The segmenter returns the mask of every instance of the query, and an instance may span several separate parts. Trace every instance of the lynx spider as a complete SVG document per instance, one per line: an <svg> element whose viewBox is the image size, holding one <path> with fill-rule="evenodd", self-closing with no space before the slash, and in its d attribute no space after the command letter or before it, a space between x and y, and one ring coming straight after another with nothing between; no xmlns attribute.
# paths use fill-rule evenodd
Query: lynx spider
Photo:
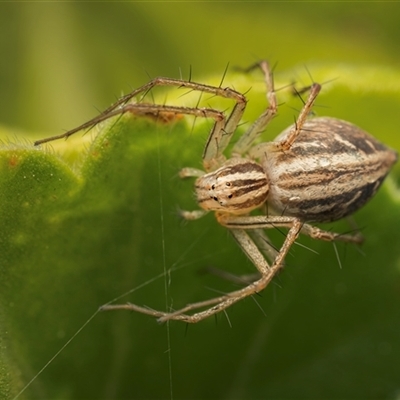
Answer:
<svg viewBox="0 0 400 400"><path fill-rule="evenodd" d="M272 72L267 61L262 61L249 69L259 67L263 73L267 91L268 107L233 146L231 158L227 159L223 154L240 122L247 102L244 95L228 87L216 87L184 80L159 77L123 97L97 117L66 133L37 141L35 145L61 138L66 138L83 129L88 129L111 117L129 112L138 115L161 116L166 113L191 115L215 120L204 149L203 158L204 171L192 168L185 168L179 173L182 178L193 177L197 178L195 185L197 200L202 210L182 211L182 216L188 220L198 219L210 211L215 211L217 222L229 229L237 243L258 270L259 278L240 289L208 300L190 304L176 311L164 312L132 304L104 305L101 310L127 309L157 317L159 321L178 320L190 323L196 323L229 307L240 300L263 291L284 264L285 257L300 233L319 240L361 243L364 239L358 234L341 234L323 230L308 223L334 221L350 215L363 206L375 193L397 158L397 154L357 127L345 121L324 117L307 119L321 88L317 82L311 85L309 95L294 125L285 130L273 141L253 145L277 112L277 105ZM136 103L128 103L141 93L143 97L155 86L169 86L194 90L233 100L235 104L227 119L223 112L208 108L189 107ZM264 230L278 227L289 228L283 244L278 252L268 245L268 239ZM270 209L275 210L275 215L250 215L251 211L268 203Z"/></svg>

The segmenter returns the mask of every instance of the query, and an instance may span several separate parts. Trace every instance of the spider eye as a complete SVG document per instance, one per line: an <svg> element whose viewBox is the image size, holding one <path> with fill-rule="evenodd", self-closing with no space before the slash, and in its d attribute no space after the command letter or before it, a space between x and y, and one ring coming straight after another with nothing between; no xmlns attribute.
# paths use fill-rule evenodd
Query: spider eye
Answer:
<svg viewBox="0 0 400 400"><path fill-rule="evenodd" d="M234 196L231 194L227 196L229 197L228 198L230 199Z"/></svg>
<svg viewBox="0 0 400 400"><path fill-rule="evenodd" d="M226 186L229 186L227 187L231 186L231 183L230 182L226 182Z"/></svg>
<svg viewBox="0 0 400 400"><path fill-rule="evenodd" d="M218 201L218 199L215 195L214 197L211 197L216 201Z"/></svg>

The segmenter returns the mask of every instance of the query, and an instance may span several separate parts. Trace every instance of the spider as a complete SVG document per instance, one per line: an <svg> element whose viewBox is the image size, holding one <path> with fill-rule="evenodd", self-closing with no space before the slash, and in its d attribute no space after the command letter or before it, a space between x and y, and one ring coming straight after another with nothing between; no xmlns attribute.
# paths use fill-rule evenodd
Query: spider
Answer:
<svg viewBox="0 0 400 400"><path fill-rule="evenodd" d="M200 218L210 211L214 211L217 221L229 230L239 246L257 269L259 277L242 288L220 296L188 305L176 311L164 312L132 304L104 305L101 310L128 309L156 317L158 321L177 320L189 323L196 323L227 308L241 300L264 290L284 264L285 257L300 234L307 235L314 239L328 241L340 241L359 244L364 240L360 234L341 234L320 229L311 223L335 221L351 215L372 198L397 159L397 153L390 149L356 126L348 122L328 117L308 117L322 86L314 82L309 89L309 94L294 124L282 132L274 141L254 144L278 110L272 71L267 61L261 61L247 70L258 66L263 74L267 90L268 107L239 139L234 145L229 158L224 153L241 120L247 101L244 95L228 87L216 87L190 81L160 77L124 96L97 117L78 127L63 134L36 141L35 145L61 138L66 138L83 129L88 129L111 117L129 112L138 115L148 115L157 116L183 114L215 120L205 146L202 159L204 171L193 168L185 168L179 173L182 178L195 177L195 191L200 210L180 212L185 219L192 220ZM234 100L235 104L228 117L221 111L209 108L190 107L137 103L131 101L139 95L145 96L155 86L172 86L194 90ZM281 249L276 250L269 246L266 230L279 227L289 228ZM256 209L265 210L267 204L269 211L256 216L250 213Z"/></svg>

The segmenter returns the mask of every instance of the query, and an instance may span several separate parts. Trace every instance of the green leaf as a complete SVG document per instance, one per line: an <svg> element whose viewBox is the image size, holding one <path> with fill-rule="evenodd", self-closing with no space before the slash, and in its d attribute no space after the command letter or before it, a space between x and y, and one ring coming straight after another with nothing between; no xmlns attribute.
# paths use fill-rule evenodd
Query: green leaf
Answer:
<svg viewBox="0 0 400 400"><path fill-rule="evenodd" d="M251 273L254 269L227 232L211 214L197 221L185 222L178 218L177 209L196 209L191 180L183 181L176 175L183 166L201 168L201 155L212 122L186 118L161 125L149 119L126 115L106 122L97 131L48 147L37 149L29 144L3 144L0 154L0 218L2 229L0 238L1 315L0 344L0 398L11 399L36 375L85 323L89 322L28 387L20 398L38 399L169 398L172 389L174 398L393 398L398 392L398 376L400 313L399 309L400 231L399 195L396 182L399 172L398 165L375 198L354 216L367 240L360 252L355 246L336 244L342 268L340 268L333 245L304 238L300 242L310 249L294 245L284 270L259 297L243 301L219 316L189 327L176 321L160 326L151 317L129 312L97 312L98 307L131 290L129 295L118 299L117 303L131 302L157 309L176 308L237 288L234 284L201 272L210 265L237 274ZM356 123L393 148L400 150L400 141L397 132L398 89L388 83L400 80L397 70L316 64L310 67L314 80L323 82L339 74L343 79L326 84L314 110L320 115L332 115ZM265 90L260 74L249 76L230 74L224 82L244 92L251 87L245 120L252 121L265 107ZM280 106L279 115L268 128L262 140L271 140L292 121L302 103L287 90L278 91ZM197 103L198 95L178 97L183 91L169 90L167 102L188 105ZM284 87L302 72L307 82L307 73L299 68L276 76L276 88ZM205 97L205 104L224 109L230 103ZM345 221L328 226L338 232L349 230ZM282 232L270 232L274 243L282 243ZM219 78L211 77L204 82L218 84ZM372 73L376 86L367 85Z"/></svg>

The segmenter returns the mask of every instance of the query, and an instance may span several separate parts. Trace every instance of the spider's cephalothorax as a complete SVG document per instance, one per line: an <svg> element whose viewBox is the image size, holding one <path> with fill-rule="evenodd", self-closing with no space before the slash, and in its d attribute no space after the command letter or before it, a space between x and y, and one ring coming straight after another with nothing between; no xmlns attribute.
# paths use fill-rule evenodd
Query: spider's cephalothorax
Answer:
<svg viewBox="0 0 400 400"><path fill-rule="evenodd" d="M198 203L202 210L182 211L182 216L187 219L198 219L208 211L216 211L217 222L229 229L238 244L257 269L260 277L241 289L207 300L189 305L176 311L158 311L132 304L103 306L101 310L128 309L158 317L160 322L171 319L194 323L222 311L242 299L262 291L283 266L286 255L300 233L319 240L361 243L363 239L359 234L341 234L316 228L308 223L334 221L352 214L372 198L397 159L397 153L390 149L359 128L347 122L332 118L307 118L321 87L317 82L311 85L309 95L294 125L287 129L272 142L254 143L277 112L277 102L274 89L272 73L267 62L263 61L255 65L263 71L267 90L268 107L233 146L231 158L226 161L224 152L239 124L247 103L244 95L230 88L217 87L180 79L156 78L120 99L97 117L80 126L61 135L37 141L36 145L60 138L66 138L78 131L88 129L113 116L125 113L155 117L159 116L182 114L215 120L207 141L203 155L203 165L205 172L192 168L183 168L180 177L196 177L195 191ZM223 112L209 108L172 106L140 103L144 96L155 86L170 86L198 91L234 100L235 104L228 118ZM276 227L287 228L288 233L279 251L270 245L265 230ZM251 215L251 211L267 203L268 214ZM138 102L129 103L140 94L142 98Z"/></svg>
<svg viewBox="0 0 400 400"><path fill-rule="evenodd" d="M256 162L244 159L236 158L225 163L225 165L214 171L206 174L200 177L196 180L195 187L198 204L205 210L226 212L234 214L245 214L259 207L266 202L269 190L268 179L262 166Z"/></svg>

